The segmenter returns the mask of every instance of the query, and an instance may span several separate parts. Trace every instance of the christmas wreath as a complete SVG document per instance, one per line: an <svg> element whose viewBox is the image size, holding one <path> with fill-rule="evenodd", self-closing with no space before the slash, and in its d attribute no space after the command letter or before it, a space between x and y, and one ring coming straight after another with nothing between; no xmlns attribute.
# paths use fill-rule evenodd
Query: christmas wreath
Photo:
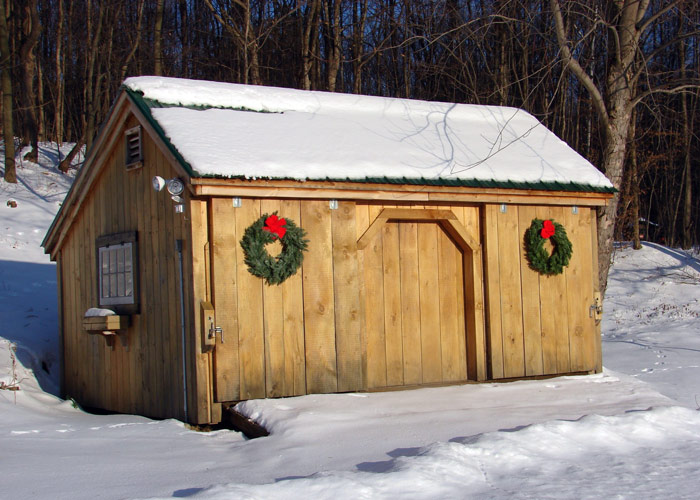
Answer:
<svg viewBox="0 0 700 500"><path fill-rule="evenodd" d="M526 254L530 267L541 274L550 275L561 274L564 267L568 265L572 254L572 243L568 238L564 227L560 224L552 220L542 220L535 218L528 229L525 234L525 240ZM544 247L544 243L546 239L550 240L554 250L550 256L548 252Z"/></svg>
<svg viewBox="0 0 700 500"><path fill-rule="evenodd" d="M305 238L306 233L291 220L278 217L276 212L270 215L266 213L246 229L240 243L244 253L244 260L250 273L266 280L266 284L278 285L297 272L303 260L303 253L307 248L308 242ZM282 246L282 252L276 257L271 256L265 246L279 239Z"/></svg>

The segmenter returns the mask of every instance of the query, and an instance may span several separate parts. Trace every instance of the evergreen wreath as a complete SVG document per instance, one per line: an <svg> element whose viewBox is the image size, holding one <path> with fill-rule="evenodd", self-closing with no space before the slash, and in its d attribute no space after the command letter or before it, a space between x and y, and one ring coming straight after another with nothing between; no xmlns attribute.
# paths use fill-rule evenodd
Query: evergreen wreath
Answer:
<svg viewBox="0 0 700 500"><path fill-rule="evenodd" d="M291 220L277 217L277 211L272 214L265 214L246 229L240 243L244 253L244 261L250 273L265 280L268 285L279 285L295 273L301 265L303 260L303 252L307 250L308 240L305 239L306 233ZM281 241L282 251L277 257L272 257L264 247L278 239Z"/></svg>
<svg viewBox="0 0 700 500"><path fill-rule="evenodd" d="M528 229L525 234L525 244L526 254L530 267L541 274L548 275L562 274L563 270L569 263L573 251L571 242L568 238L565 228L560 224L552 220L542 220L535 218ZM550 256L544 246L544 241L549 238L553 246L553 251Z"/></svg>

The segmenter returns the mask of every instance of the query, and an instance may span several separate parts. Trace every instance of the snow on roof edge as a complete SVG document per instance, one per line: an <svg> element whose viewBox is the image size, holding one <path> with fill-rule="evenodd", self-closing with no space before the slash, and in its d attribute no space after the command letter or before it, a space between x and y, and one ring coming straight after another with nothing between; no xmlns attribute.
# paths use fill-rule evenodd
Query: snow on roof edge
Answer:
<svg viewBox="0 0 700 500"><path fill-rule="evenodd" d="M123 86L155 126L159 133L193 177L210 178L281 179L371 183L402 183L419 185L489 187L611 193L616 191L608 179L593 166L526 111L506 107L458 104L313 91L161 77L134 77L126 79ZM276 171L239 172L231 166L229 170L199 168L201 162L192 162L187 154L180 155L181 139L173 141L151 109L163 106L203 110L214 107L226 110L283 113L287 112L308 113L312 116L350 116L361 122L366 119L391 121L397 111L402 119L444 113L474 128L480 125L484 115L503 117L505 113L512 112L505 118L501 118L504 127L510 125L512 120L519 129L541 127L554 140L560 143L558 154L565 148L563 172L533 180L516 176L486 176L482 174L471 176L420 175L415 169L409 176L405 171L376 173L359 171L345 172L332 171L330 176L311 169L306 173L304 163L296 165L303 171L293 171L298 175L286 175ZM582 169L589 171L577 179L575 174ZM273 139L270 145L277 147Z"/></svg>

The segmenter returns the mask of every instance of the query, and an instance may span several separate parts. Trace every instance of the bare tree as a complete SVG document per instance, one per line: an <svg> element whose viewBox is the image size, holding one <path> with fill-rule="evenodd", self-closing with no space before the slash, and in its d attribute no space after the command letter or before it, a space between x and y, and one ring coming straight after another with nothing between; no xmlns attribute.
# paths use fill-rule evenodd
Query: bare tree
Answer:
<svg viewBox="0 0 700 500"><path fill-rule="evenodd" d="M335 92L337 79L342 57L341 37L342 33L341 18L341 0L328 0L323 6L325 31L326 29L328 44L327 57L328 61L327 66L327 87L329 91Z"/></svg>
<svg viewBox="0 0 700 500"><path fill-rule="evenodd" d="M259 57L260 42L253 25L251 7L251 0L234 0L228 1L220 0L214 4L212 0L203 0L222 27L232 36L242 51L243 59L242 83L260 85L261 83ZM241 13L236 15L236 9Z"/></svg>
<svg viewBox="0 0 700 500"><path fill-rule="evenodd" d="M38 138L37 109L37 96L35 84L37 75L37 62L35 50L41 31L38 12L37 0L26 0L22 6L22 41L19 51L19 61L21 73L20 86L21 90L20 96L23 103L22 116L22 145L31 145L31 150L24 156L27 160L36 162L38 158Z"/></svg>
<svg viewBox="0 0 700 500"><path fill-rule="evenodd" d="M618 190L621 186L627 148L627 139L634 108L646 97L657 92L679 92L689 87L685 84L665 85L638 92L639 79L647 75L646 62L650 56L644 44L639 42L643 35L653 28L662 17L677 7L680 1L675 1L659 8L654 12L649 12L650 0L616 0L608 3L605 19L594 10L593 26L601 24L609 31L611 40L607 75L603 85L597 82L586 72L572 49L572 43L567 32L559 0L550 0L560 54L567 70L576 77L590 95L605 139L602 155L602 169ZM599 255L599 274L601 289L605 291L613 246L614 230L620 193L616 193L608 205L599 212L598 223ZM591 9L589 4L584 9ZM681 41L680 37L673 42ZM577 3L572 1L567 4Z"/></svg>
<svg viewBox="0 0 700 500"><path fill-rule="evenodd" d="M54 117L54 128L55 140L60 144L64 138L64 131L63 127L64 117L65 87L64 73L65 69L63 47L63 38L65 18L64 0L58 0L58 16L55 46L55 79L56 83Z"/></svg>
<svg viewBox="0 0 700 500"><path fill-rule="evenodd" d="M156 15L154 31L154 74L159 76L163 74L163 53L162 48L163 36L163 32L164 0L157 0L156 9Z"/></svg>
<svg viewBox="0 0 700 500"><path fill-rule="evenodd" d="M17 182L15 163L14 126L13 125L13 91L11 74L12 60L9 42L8 22L7 24L9 6L4 0L0 0L0 62L2 93L2 107L3 115L2 119L3 125L5 152L5 167L4 178L6 182L13 183Z"/></svg>

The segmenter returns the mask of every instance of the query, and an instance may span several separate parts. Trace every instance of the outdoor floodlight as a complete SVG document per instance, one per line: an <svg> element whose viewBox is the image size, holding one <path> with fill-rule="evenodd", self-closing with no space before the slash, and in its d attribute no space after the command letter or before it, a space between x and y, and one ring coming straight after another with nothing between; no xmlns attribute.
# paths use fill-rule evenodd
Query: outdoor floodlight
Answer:
<svg viewBox="0 0 700 500"><path fill-rule="evenodd" d="M154 176L152 180L152 185L153 189L157 192L161 191L166 184L166 182L162 177L158 176Z"/></svg>
<svg viewBox="0 0 700 500"><path fill-rule="evenodd" d="M175 178L168 180L166 186L169 193L173 196L178 196L183 193L185 187L183 182L178 178Z"/></svg>

